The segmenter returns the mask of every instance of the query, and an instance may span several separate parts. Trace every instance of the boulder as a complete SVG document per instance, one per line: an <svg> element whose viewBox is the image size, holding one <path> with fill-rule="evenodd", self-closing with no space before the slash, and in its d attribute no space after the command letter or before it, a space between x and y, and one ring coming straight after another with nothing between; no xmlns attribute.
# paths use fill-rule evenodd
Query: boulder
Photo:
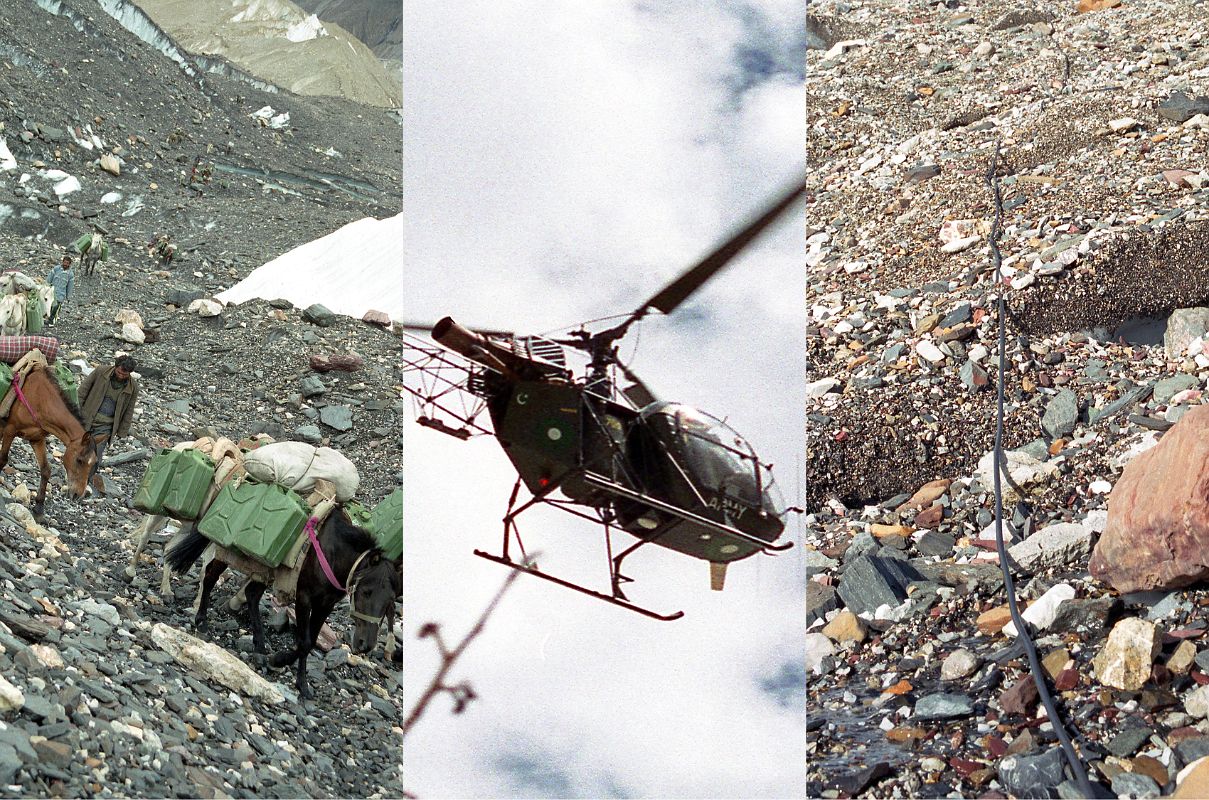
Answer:
<svg viewBox="0 0 1209 800"><path fill-rule="evenodd" d="M391 323L390 317L384 312L373 310L369 310L362 316L362 321L385 328L390 327Z"/></svg>
<svg viewBox="0 0 1209 800"><path fill-rule="evenodd" d="M141 327L132 322L128 322L123 324L120 332L118 338L126 342L134 344L143 344L145 341L145 334Z"/></svg>
<svg viewBox="0 0 1209 800"><path fill-rule="evenodd" d="M1058 472L1058 467L1054 463L1044 462L1021 451L1004 451L1007 471L1012 481L1002 481L1003 499L1005 504L1011 504L1021 499L1021 495L1016 487L1027 491L1032 486L1043 483ZM976 476L984 487L993 487L994 475L994 451L989 451L979 460L976 471Z"/></svg>
<svg viewBox="0 0 1209 800"><path fill-rule="evenodd" d="M186 310L190 313L196 313L202 317L213 317L221 314L223 306L221 302L213 299L199 298L191 302Z"/></svg>
<svg viewBox="0 0 1209 800"><path fill-rule="evenodd" d="M1010 547L1008 551L1010 558L1026 572L1031 572L1050 567L1061 567L1086 558L1091 548L1091 530L1078 523L1058 523L1039 530L1028 538Z"/></svg>
<svg viewBox="0 0 1209 800"><path fill-rule="evenodd" d="M1046 630L1054 621L1060 604L1075 597L1075 589L1069 584L1063 583L1055 586L1046 592L1031 605L1020 614L1023 620L1033 626L1038 631ZM1017 636L1017 631L1014 622L1009 622L1002 629L1007 636Z"/></svg>
<svg viewBox="0 0 1209 800"><path fill-rule="evenodd" d="M1130 691L1138 690L1149 679L1154 658L1161 648L1162 634L1153 623L1134 618L1120 620L1113 628L1100 652L1093 660L1096 678L1104 685Z"/></svg>
<svg viewBox="0 0 1209 800"><path fill-rule="evenodd" d="M1164 347L1167 358L1171 360L1182 360L1190 343L1196 338L1209 331L1209 307L1179 308L1170 315L1164 335Z"/></svg>
<svg viewBox="0 0 1209 800"><path fill-rule="evenodd" d="M337 320L337 316L331 311L321 304L315 303L303 310L302 316L304 320L321 327L326 327L335 324Z"/></svg>
<svg viewBox="0 0 1209 800"><path fill-rule="evenodd" d="M120 176L121 172L121 167L120 162L117 157L109 153L105 153L100 156L99 161L99 168L115 176Z"/></svg>
<svg viewBox="0 0 1209 800"><path fill-rule="evenodd" d="M907 587L912 581L923 580L923 576L908 563L897 559L865 555L856 559L846 567L838 588L838 593L847 608L858 614L873 613L882 605L898 606L907 596Z"/></svg>
<svg viewBox="0 0 1209 800"><path fill-rule="evenodd" d="M858 644L866 638L867 630L863 622L851 611L846 609L835 616L821 631L825 636L838 643L853 642Z"/></svg>
<svg viewBox="0 0 1209 800"><path fill-rule="evenodd" d="M1041 421L1041 426L1044 433L1052 440L1070 435L1074 430L1079 417L1079 401L1075 392L1069 389L1062 389L1047 405Z"/></svg>
<svg viewBox="0 0 1209 800"><path fill-rule="evenodd" d="M1097 543L1088 566L1093 576L1121 592L1179 588L1209 577L1209 405L1193 407L1154 447L1138 455L1126 466L1108 498L1108 517L1103 534Z"/></svg>
<svg viewBox="0 0 1209 800"><path fill-rule="evenodd" d="M243 695L256 698L270 704L281 704L286 698L280 687L267 681L225 649L209 642L205 642L184 632L162 623L154 623L150 638L159 647L174 657L178 662L203 679L215 682Z"/></svg>

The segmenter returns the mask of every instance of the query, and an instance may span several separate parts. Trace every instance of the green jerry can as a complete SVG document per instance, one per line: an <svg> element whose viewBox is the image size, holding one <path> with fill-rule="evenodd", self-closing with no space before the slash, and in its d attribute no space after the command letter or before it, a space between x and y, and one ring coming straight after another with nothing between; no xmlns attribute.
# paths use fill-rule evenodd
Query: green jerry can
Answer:
<svg viewBox="0 0 1209 800"><path fill-rule="evenodd" d="M256 513L243 519L241 529L233 544L235 549L271 567L279 566L297 539L312 511L300 496L291 490L276 484L261 484L256 487L259 493Z"/></svg>
<svg viewBox="0 0 1209 800"><path fill-rule="evenodd" d="M243 529L245 519L254 517L258 511L261 485L250 482L237 483L232 481L224 485L197 526L198 531L209 540L225 547L232 547Z"/></svg>
<svg viewBox="0 0 1209 800"><path fill-rule="evenodd" d="M388 559L395 560L401 556L403 547L402 537L403 533L403 488L397 488L377 505L370 514L372 525L369 531Z"/></svg>
<svg viewBox="0 0 1209 800"><path fill-rule="evenodd" d="M169 449L161 449L150 461L133 502L136 508L148 514L162 514L164 499L171 484L175 459L175 452Z"/></svg>
<svg viewBox="0 0 1209 800"><path fill-rule="evenodd" d="M373 522L371 511L358 501L352 500L343 504L343 508L349 519L352 524L359 529L371 534L373 531Z"/></svg>
<svg viewBox="0 0 1209 800"><path fill-rule="evenodd" d="M214 460L195 448L181 451L177 451L172 480L163 501L163 506L167 514L181 520L196 520L200 514L204 500L213 480L215 469Z"/></svg>
<svg viewBox="0 0 1209 800"><path fill-rule="evenodd" d="M30 334L40 333L43 329L43 322L44 314L46 309L41 297L37 291L30 291L26 305L26 332Z"/></svg>
<svg viewBox="0 0 1209 800"><path fill-rule="evenodd" d="M79 403L78 398L78 382L74 372L62 361L60 360L52 365L53 374L60 387L73 404L78 407Z"/></svg>

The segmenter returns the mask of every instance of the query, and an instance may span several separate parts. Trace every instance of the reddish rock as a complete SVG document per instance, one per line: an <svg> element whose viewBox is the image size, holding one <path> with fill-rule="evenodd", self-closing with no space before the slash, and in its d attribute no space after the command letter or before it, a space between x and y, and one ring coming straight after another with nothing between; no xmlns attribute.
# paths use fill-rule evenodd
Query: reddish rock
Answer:
<svg viewBox="0 0 1209 800"><path fill-rule="evenodd" d="M976 620L976 627L983 633L987 635L993 635L999 633L1006 624L1011 621L1010 609L1006 606L994 608L979 615Z"/></svg>
<svg viewBox="0 0 1209 800"><path fill-rule="evenodd" d="M919 528L934 529L938 527L943 518L944 508L938 502L915 516L914 523L914 527Z"/></svg>
<svg viewBox="0 0 1209 800"><path fill-rule="evenodd" d="M1156 446L1129 461L1109 496L1107 525L1093 552L1089 565L1092 575L1122 593L1147 590L1164 590L1182 587L1209 577L1209 406L1203 404L1192 408L1167 432Z"/></svg>
<svg viewBox="0 0 1209 800"><path fill-rule="evenodd" d="M964 759L954 756L949 759L949 765L957 772L964 777L967 777L974 772L985 768L988 766L982 763Z"/></svg>
<svg viewBox="0 0 1209 800"><path fill-rule="evenodd" d="M374 310L368 310L362 318L362 321L385 328L390 326L392 321L386 313Z"/></svg>
<svg viewBox="0 0 1209 800"><path fill-rule="evenodd" d="M1174 747L1180 742L1186 739L1202 737L1204 734L1194 726L1185 726L1171 731L1165 738L1167 743L1170 747Z"/></svg>
<svg viewBox="0 0 1209 800"><path fill-rule="evenodd" d="M919 489L906 501L895 510L899 511L921 509L930 505L946 492L951 483L951 479L937 479L926 484Z"/></svg>
<svg viewBox="0 0 1209 800"><path fill-rule="evenodd" d="M342 371L350 372L357 371L363 368L364 362L360 356L349 354L326 356L318 355L311 356L309 362L311 368L317 372Z"/></svg>
<svg viewBox="0 0 1209 800"><path fill-rule="evenodd" d="M1000 696L1000 705L1005 714L1014 714L1029 717L1038 700L1038 691L1032 676L1028 675L1019 679Z"/></svg>
<svg viewBox="0 0 1209 800"><path fill-rule="evenodd" d="M1079 679L1079 674L1076 668L1071 668L1061 671L1055 679L1055 688L1059 691L1068 691L1073 689L1078 685Z"/></svg>
<svg viewBox="0 0 1209 800"><path fill-rule="evenodd" d="M1001 758L1006 752L1007 748L1007 744L1000 736L989 736L986 741L986 745L988 750L994 758Z"/></svg>

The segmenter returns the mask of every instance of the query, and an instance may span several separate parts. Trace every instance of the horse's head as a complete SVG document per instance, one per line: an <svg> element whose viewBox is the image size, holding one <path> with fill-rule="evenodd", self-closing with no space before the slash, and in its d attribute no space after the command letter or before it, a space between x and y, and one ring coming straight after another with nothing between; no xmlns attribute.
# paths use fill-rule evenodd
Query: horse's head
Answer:
<svg viewBox="0 0 1209 800"><path fill-rule="evenodd" d="M67 491L70 497L77 499L82 498L87 490L88 480L97 459L97 452L95 442L90 434L85 432L80 439L67 443L66 450L63 456L63 461L67 476Z"/></svg>
<svg viewBox="0 0 1209 800"><path fill-rule="evenodd" d="M382 618L390 616L396 598L401 592L402 583L398 564L387 559L377 550L367 555L352 577L348 591L355 628L352 641L352 652L361 654L372 651L375 646Z"/></svg>

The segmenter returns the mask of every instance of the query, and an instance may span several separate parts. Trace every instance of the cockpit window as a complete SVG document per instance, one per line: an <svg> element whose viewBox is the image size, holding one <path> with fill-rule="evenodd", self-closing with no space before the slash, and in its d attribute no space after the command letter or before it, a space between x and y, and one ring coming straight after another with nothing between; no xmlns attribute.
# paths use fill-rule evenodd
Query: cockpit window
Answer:
<svg viewBox="0 0 1209 800"><path fill-rule="evenodd" d="M641 415L651 422L651 426L681 457L682 464L699 490L722 493L779 516L784 512L784 502L769 470L759 462L754 451L744 438L723 422L697 409L681 404L662 402L643 408Z"/></svg>

